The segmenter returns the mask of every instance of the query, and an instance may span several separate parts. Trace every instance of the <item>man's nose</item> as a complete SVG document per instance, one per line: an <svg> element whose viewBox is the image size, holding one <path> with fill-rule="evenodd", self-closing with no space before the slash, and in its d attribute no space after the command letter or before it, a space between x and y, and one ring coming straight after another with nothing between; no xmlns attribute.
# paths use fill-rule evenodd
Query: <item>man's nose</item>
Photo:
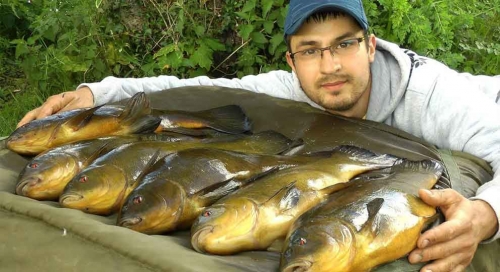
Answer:
<svg viewBox="0 0 500 272"><path fill-rule="evenodd" d="M333 53L333 55L331 50L326 50L322 52L322 53L320 61L320 72L324 74L331 74L337 72L341 69L341 63L340 58Z"/></svg>

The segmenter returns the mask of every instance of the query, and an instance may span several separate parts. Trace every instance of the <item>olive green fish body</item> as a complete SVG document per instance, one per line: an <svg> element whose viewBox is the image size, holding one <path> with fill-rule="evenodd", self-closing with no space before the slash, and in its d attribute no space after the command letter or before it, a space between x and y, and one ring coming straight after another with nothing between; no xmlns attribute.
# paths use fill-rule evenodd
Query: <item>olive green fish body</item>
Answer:
<svg viewBox="0 0 500 272"><path fill-rule="evenodd" d="M99 158L78 174L68 183L59 199L59 201L63 207L78 209L89 213L107 215L117 211L121 205L123 200L126 196L136 185L136 181L144 172L149 164L160 154L156 146L151 147L144 145L139 148L135 143L130 143L119 147ZM132 151L129 153L122 152L123 150ZM164 143L170 145L175 143Z"/></svg>
<svg viewBox="0 0 500 272"><path fill-rule="evenodd" d="M273 241L286 235L286 231L295 218L324 199L329 193L341 189L344 183L359 174L367 171L391 166L397 158L387 155L377 156L369 151L351 146L341 146L328 158L322 159L315 162L279 171L263 178L221 199L203 212L194 223L192 229L192 245L197 251L215 254L232 254L240 251L265 249L271 245Z"/></svg>
<svg viewBox="0 0 500 272"><path fill-rule="evenodd" d="M148 174L141 183L129 196L125 202L118 219L118 224L145 233L159 233L191 227L192 223L205 207L210 205L223 196L241 187L247 181L274 169L283 169L316 161L321 158L314 156L289 156L249 154L226 150L209 148L199 148L180 151L166 156L161 162L162 166L155 171Z"/></svg>
<svg viewBox="0 0 500 272"><path fill-rule="evenodd" d="M74 110L64 112L46 117L42 119L32 121L16 129L6 140L6 147L15 152L26 155L35 155L52 147L51 142L52 133L58 130L60 125L71 118L86 110L87 109L76 109Z"/></svg>
<svg viewBox="0 0 500 272"><path fill-rule="evenodd" d="M294 223L287 236L281 262L281 270L286 272L295 271L368 271L381 264L395 260L404 256L414 249L417 240L422 230L430 224L436 217L436 209L422 202L418 197L418 188L431 189L442 173L442 166L432 161L425 161L417 162L402 160L388 171L374 171L355 179L344 189L329 196L327 200L304 214Z"/></svg>
<svg viewBox="0 0 500 272"><path fill-rule="evenodd" d="M64 144L107 136L152 132L159 126L160 118L150 115L149 102L144 93L137 93L129 102L125 107L117 105L108 105L96 107L88 109L79 109L66 112L38 120L33 121L15 130L6 141L7 147L17 153L29 155L36 155L48 149L56 147Z"/></svg>
<svg viewBox="0 0 500 272"><path fill-rule="evenodd" d="M150 167L160 158L174 152L186 149L201 147L219 148L251 153L275 154L280 153L290 148L295 142L276 132L264 132L259 134L249 135L233 135L198 141L163 142L159 141L145 141L128 144L115 149L98 159L69 182L59 200L62 206L86 211L90 213L107 214L116 212L131 191L138 186L140 175L144 176L151 171Z"/></svg>

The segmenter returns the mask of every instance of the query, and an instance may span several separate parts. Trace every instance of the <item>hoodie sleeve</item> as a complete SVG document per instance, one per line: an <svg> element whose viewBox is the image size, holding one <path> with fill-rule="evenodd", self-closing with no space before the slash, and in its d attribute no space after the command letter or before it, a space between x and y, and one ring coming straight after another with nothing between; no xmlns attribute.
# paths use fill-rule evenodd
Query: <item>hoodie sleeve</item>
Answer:
<svg viewBox="0 0 500 272"><path fill-rule="evenodd" d="M294 74L286 71L272 71L272 72L255 75L246 76L240 79L227 79L223 78L215 79L211 79L207 76L203 76L187 79L180 79L174 76L163 76L143 78L118 78L110 76L97 83L84 83L79 85L77 89L85 86L90 88L94 96L95 106L128 98L139 92L151 93L176 87L191 86L215 86L237 88L245 89L257 93L264 93L276 97L297 100L304 100L298 93L302 91Z"/></svg>
<svg viewBox="0 0 500 272"><path fill-rule="evenodd" d="M495 173L493 180L481 186L472 199L480 199L486 201L494 210L500 223L500 166L500 107L492 97L485 94L484 90L478 90L478 84L468 76L464 76L452 70L448 70L437 77L424 102L421 115L421 128L423 138L430 142L434 143L439 147L466 152L481 158L490 163ZM500 79L497 86L493 83L491 93L497 93L500 89ZM485 242L492 241L500 237L500 230L491 239Z"/></svg>

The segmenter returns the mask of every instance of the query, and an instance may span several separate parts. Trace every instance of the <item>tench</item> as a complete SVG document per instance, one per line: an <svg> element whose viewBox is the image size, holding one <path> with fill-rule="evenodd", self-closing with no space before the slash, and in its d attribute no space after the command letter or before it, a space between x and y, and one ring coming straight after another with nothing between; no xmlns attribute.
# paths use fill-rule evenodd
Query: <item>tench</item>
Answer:
<svg viewBox="0 0 500 272"><path fill-rule="evenodd" d="M32 121L18 128L7 138L6 143L7 148L20 154L27 155L35 155L47 150L64 144L107 136L125 135L137 133L143 133L154 132L157 128L160 122L160 118L150 115L151 109L149 106L149 101L143 92L136 94L130 99L125 107L117 105L107 105L95 107L88 109L78 109L61 113L37 120Z"/></svg>
<svg viewBox="0 0 500 272"><path fill-rule="evenodd" d="M69 182L59 200L62 206L81 210L90 213L106 215L117 211L130 192L137 186L140 179L153 170L151 167L155 164L157 160L173 152L191 148L206 147L224 149L256 154L279 154L288 150L297 145L303 144L301 140L292 140L277 132L271 130L251 135L231 135L197 141L169 143L157 142L140 142L124 145L95 160L92 164L77 175Z"/></svg>
<svg viewBox="0 0 500 272"><path fill-rule="evenodd" d="M233 191L267 173L312 162L331 154L331 152L320 152L315 154L290 156L247 154L233 151L209 148L200 148L179 151L168 155L157 163L162 165L156 170L148 174L132 192L124 203L117 220L117 224L144 233L153 234L189 228L204 208L211 205L217 200Z"/></svg>
<svg viewBox="0 0 500 272"><path fill-rule="evenodd" d="M21 172L16 187L16 194L39 200L58 200L58 199L67 183L78 173L89 165L97 158L119 146L129 143L144 140L172 141L170 142L180 141L195 140L194 138L183 135L165 135L161 134L147 134L104 137L90 140L86 140L60 146L43 152L32 159Z"/></svg>
<svg viewBox="0 0 500 272"><path fill-rule="evenodd" d="M370 170L388 167L392 166L397 158L389 155L377 155L367 150L353 146L338 146L331 156L308 164L287 169L269 175L221 199L204 211L193 224L191 242L194 249L200 252L223 255L249 250L260 250L268 248L276 239L285 237L288 229L295 219L310 208L316 205L330 193L342 188L346 182L357 175Z"/></svg>
<svg viewBox="0 0 500 272"><path fill-rule="evenodd" d="M153 110L153 114L161 119L160 125L156 131L172 131L194 136L205 135L206 131L199 129L208 128L225 133L232 134L239 134L251 131L251 122L240 106L236 105L228 105L224 106L196 112L191 111L159 110Z"/></svg>
<svg viewBox="0 0 500 272"><path fill-rule="evenodd" d="M281 271L289 272L296 271L360 272L369 271L378 265L398 259L406 255L415 248L418 237L425 228L438 217L435 208L424 203L417 195L420 188L431 189L441 175L443 170L442 166L437 162L428 160L418 161L400 160L388 171L375 171L359 178L354 179L347 188L333 194L323 203L312 209L303 215L294 223L287 236L281 260Z"/></svg>

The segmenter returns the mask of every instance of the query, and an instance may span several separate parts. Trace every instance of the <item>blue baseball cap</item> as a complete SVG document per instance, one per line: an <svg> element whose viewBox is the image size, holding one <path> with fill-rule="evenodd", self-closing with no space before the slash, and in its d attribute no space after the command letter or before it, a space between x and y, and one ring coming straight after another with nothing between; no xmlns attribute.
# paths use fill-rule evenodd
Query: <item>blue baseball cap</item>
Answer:
<svg viewBox="0 0 500 272"><path fill-rule="evenodd" d="M354 18L364 30L368 30L368 22L361 0L291 0L289 6L288 12L285 21L284 31L285 38L290 35L294 35L307 18L316 12L324 10L338 10L346 13Z"/></svg>

